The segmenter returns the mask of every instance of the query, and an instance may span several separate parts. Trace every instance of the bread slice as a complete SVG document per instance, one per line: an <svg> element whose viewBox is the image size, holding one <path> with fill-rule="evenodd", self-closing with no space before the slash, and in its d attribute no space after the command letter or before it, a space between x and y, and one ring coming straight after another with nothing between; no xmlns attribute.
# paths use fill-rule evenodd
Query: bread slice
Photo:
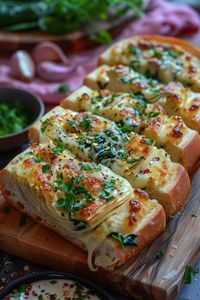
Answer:
<svg viewBox="0 0 200 300"><path fill-rule="evenodd" d="M48 145L34 145L12 160L0 173L0 184L4 197L13 205L22 212L26 213L38 222L53 230L82 249L88 252L88 264L91 270L93 271L100 267L111 269L123 264L130 258L134 257L139 253L148 245L165 229L166 223L164 212L162 207L158 204L156 200L151 200L146 192L138 189L133 190L130 185L125 179L121 178L105 167L93 164L87 163L87 169L85 163L74 158L69 152L65 151L61 154L55 153L55 149ZM71 223L66 216L71 213L71 218L74 212L77 215L78 202L81 211L101 202L109 205L110 201L114 201L116 206L111 212L103 214L103 217L93 229L90 225L86 231L76 227L76 230L71 230ZM71 196L78 197L78 187L82 187L82 198L83 198L89 195L83 190L83 184L86 184L85 178L99 179L105 175L112 180L117 180L117 189L115 186L111 194L115 196L110 200L105 192L100 198L97 194L102 192L102 186L96 184L96 189L93 188L92 194L94 198L86 203L81 197L74 200L72 207ZM117 210L117 198L121 199L120 185L127 196L124 203L121 202ZM80 180L72 189L71 182L78 171ZM64 199L68 206L54 205ZM94 210L87 209L88 214L94 215ZM80 207L80 203L86 207Z"/></svg>
<svg viewBox="0 0 200 300"><path fill-rule="evenodd" d="M148 138L155 140L155 145L158 147L163 147L170 155L172 161L179 163L184 166L187 171L191 172L200 158L200 135L195 131L187 127L180 116L174 116L168 117L165 111L159 103L149 104L140 97L126 93L116 93L105 90L94 91L84 86L61 102L63 107L81 111L88 110L102 116L114 121L120 126L123 131L128 132L133 131L140 134L144 134ZM97 81L96 75L98 71L102 72L100 67L98 70L93 72L87 76L86 83L89 83L92 87L96 87ZM116 86L113 81L109 83L107 87L112 90L112 87L116 87L118 80L116 80ZM106 78L109 78L108 73Z"/></svg>
<svg viewBox="0 0 200 300"><path fill-rule="evenodd" d="M119 175L124 177L129 181L133 188L144 188L152 198L156 198L163 205L167 218L183 207L188 194L190 190L190 182L189 177L185 169L180 165L172 162L169 156L163 149L159 149L152 145L149 140L140 135L133 133L123 133L115 123L106 119L90 113L77 113L73 111L66 110L58 106L43 117L39 122L35 123L30 131L29 135L32 142L42 142L48 140L53 142L58 150L65 147L76 155L81 159L94 161L107 166Z"/></svg>
<svg viewBox="0 0 200 300"><path fill-rule="evenodd" d="M196 47L191 48L196 50L196 52L191 50L190 54L190 47L184 48L183 43L181 45L181 40L176 39L174 43L171 43L169 39L161 37L147 36L137 36L118 42L107 49L99 58L99 64L115 65L116 64L123 64L131 66L137 71L152 78L158 78L161 82L168 83L172 81L179 81L185 86L189 86L193 90L200 93L200 80L199 82L200 72L199 68L200 62L199 58L200 56L200 52ZM193 55L193 53L198 53L198 57ZM176 41L180 41L177 45Z"/></svg>
<svg viewBox="0 0 200 300"><path fill-rule="evenodd" d="M108 89L114 92L128 92L140 98L145 99L150 103L158 103L162 105L170 116L173 115L180 115L183 119L187 126L195 130L200 134L200 93L194 92L190 89L184 87L181 83L173 82L165 86L156 80L149 79L143 75L137 72L132 68L124 65L117 65L113 66L103 65L98 68L86 76L84 81L86 85L93 89L99 90L100 89Z"/></svg>

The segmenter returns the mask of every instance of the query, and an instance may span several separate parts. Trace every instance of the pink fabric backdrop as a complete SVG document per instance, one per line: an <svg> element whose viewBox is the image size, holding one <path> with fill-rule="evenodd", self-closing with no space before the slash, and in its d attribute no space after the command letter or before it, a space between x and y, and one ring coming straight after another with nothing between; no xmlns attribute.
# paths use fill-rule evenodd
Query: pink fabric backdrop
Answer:
<svg viewBox="0 0 200 300"><path fill-rule="evenodd" d="M140 19L132 21L129 26L125 28L118 38L119 39L141 34L158 34L176 36L182 37L187 36L193 36L198 40L200 40L200 16L191 8L185 5L175 5L163 0L150 0L145 15ZM8 59L0 58L0 87L10 86L24 89L35 93L43 99L45 103L56 104L67 94L61 93L55 93L55 89L62 83L49 83L36 77L31 83L25 83L9 76L10 68L8 63ZM68 56L70 57L69 73L64 82L68 83L70 87L70 93L81 86L84 76L90 71L96 67L97 63L97 58L107 45Z"/></svg>

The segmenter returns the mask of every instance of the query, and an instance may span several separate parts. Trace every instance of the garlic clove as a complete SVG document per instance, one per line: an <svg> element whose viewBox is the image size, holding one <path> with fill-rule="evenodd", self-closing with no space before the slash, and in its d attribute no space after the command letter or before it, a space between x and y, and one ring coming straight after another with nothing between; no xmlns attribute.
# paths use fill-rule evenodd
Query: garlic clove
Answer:
<svg viewBox="0 0 200 300"><path fill-rule="evenodd" d="M64 65L53 62L49 62L41 62L37 67L37 73L40 78L50 82L58 82L63 80L67 78L68 74L71 70L71 67L64 66Z"/></svg>
<svg viewBox="0 0 200 300"><path fill-rule="evenodd" d="M35 63L37 64L41 62L48 61L59 62L64 64L68 64L68 59L62 49L56 44L52 42L42 42L35 46L32 52L32 57Z"/></svg>
<svg viewBox="0 0 200 300"><path fill-rule="evenodd" d="M35 67L32 59L28 52L21 50L17 50L19 51L14 52L12 56L11 55L10 64L11 72L10 72L12 76L17 78L23 81L28 82L32 81L35 75Z"/></svg>

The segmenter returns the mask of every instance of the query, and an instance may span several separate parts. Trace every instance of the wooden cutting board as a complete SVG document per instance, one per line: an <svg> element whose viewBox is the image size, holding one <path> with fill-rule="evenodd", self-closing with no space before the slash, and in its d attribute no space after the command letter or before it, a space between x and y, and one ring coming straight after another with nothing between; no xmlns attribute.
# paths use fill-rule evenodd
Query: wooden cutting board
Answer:
<svg viewBox="0 0 200 300"><path fill-rule="evenodd" d="M192 182L192 189L185 209L168 222L167 230L159 237L134 261L129 261L127 264L113 272L100 270L95 273L88 270L86 256L84 252L63 239L53 232L36 223L28 217L26 217L26 224L22 226L19 225L21 216L20 212L10 206L10 212L6 215L2 208L9 205L1 197L0 201L0 249L9 253L32 261L53 269L71 272L82 276L98 283L102 286L108 286L114 290L138 297L139 299L158 300L173 300L181 289L183 276L186 265L192 265L198 257L200 252L200 169L193 175ZM160 259L156 259L156 254L160 249L164 252L164 256Z"/></svg>

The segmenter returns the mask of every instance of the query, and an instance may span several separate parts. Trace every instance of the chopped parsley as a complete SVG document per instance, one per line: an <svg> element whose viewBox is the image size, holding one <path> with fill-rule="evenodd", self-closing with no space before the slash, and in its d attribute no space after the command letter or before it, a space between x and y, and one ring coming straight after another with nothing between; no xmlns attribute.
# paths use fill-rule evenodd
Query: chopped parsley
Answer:
<svg viewBox="0 0 200 300"><path fill-rule="evenodd" d="M193 214L192 214L191 217L195 217L196 219L197 215Z"/></svg>
<svg viewBox="0 0 200 300"><path fill-rule="evenodd" d="M80 122L80 126L81 126L85 129L89 129L93 127L91 125L92 121L93 121L91 116L89 115L85 115L84 117Z"/></svg>
<svg viewBox="0 0 200 300"><path fill-rule="evenodd" d="M64 84L60 84L56 90L55 88L55 93L65 93L69 91L69 85L66 83L62 83Z"/></svg>
<svg viewBox="0 0 200 300"><path fill-rule="evenodd" d="M123 132L128 133L130 133L132 130L132 126L125 124L120 127L120 128Z"/></svg>
<svg viewBox="0 0 200 300"><path fill-rule="evenodd" d="M101 169L99 166L91 163L83 163L81 167L82 170L89 171L100 171Z"/></svg>
<svg viewBox="0 0 200 300"><path fill-rule="evenodd" d="M194 275L199 272L197 270L193 270L195 269L191 266L189 265L187 265L185 269L184 276L183 275L183 280L184 284L191 284L192 280L192 275Z"/></svg>
<svg viewBox="0 0 200 300"><path fill-rule="evenodd" d="M50 169L50 165L48 162L47 164L42 166L42 171L43 173L47 173Z"/></svg>
<svg viewBox="0 0 200 300"><path fill-rule="evenodd" d="M117 232L113 232L109 235L113 238L119 242L122 247L127 246L137 246L136 238L138 236L134 234L126 235L128 236L123 236L121 233Z"/></svg>
<svg viewBox="0 0 200 300"><path fill-rule="evenodd" d="M130 163L128 164L133 164L143 159L144 159L144 155L140 155L142 156L132 158L126 162Z"/></svg>
<svg viewBox="0 0 200 300"><path fill-rule="evenodd" d="M124 75L119 79L124 83L129 84L133 82L134 78L131 78L125 75Z"/></svg>
<svg viewBox="0 0 200 300"><path fill-rule="evenodd" d="M161 112L155 112L151 111L146 115L149 117L156 117L161 114L159 113Z"/></svg>
<svg viewBox="0 0 200 300"><path fill-rule="evenodd" d="M140 116L144 113L141 111L142 110L137 107L137 106L133 106L131 107L135 110L136 114L136 115Z"/></svg>
<svg viewBox="0 0 200 300"><path fill-rule="evenodd" d="M164 256L164 252L160 249L159 250L156 254L155 257L156 259L160 259Z"/></svg>
<svg viewBox="0 0 200 300"><path fill-rule="evenodd" d="M153 145L154 144L154 140L152 139L144 139L144 143L148 145Z"/></svg>
<svg viewBox="0 0 200 300"><path fill-rule="evenodd" d="M36 157L32 157L32 158L35 163L40 163L44 161L40 158Z"/></svg>
<svg viewBox="0 0 200 300"><path fill-rule="evenodd" d="M78 128L77 127L77 124L75 120L68 120L69 125L74 129Z"/></svg>
<svg viewBox="0 0 200 300"><path fill-rule="evenodd" d="M138 46L130 45L128 45L128 52L137 56L139 56L141 53L141 51Z"/></svg>
<svg viewBox="0 0 200 300"><path fill-rule="evenodd" d="M24 284L20 286L17 290L12 292L11 295L12 297L17 298L21 298L21 295L26 292L27 288L28 288L28 284Z"/></svg>
<svg viewBox="0 0 200 300"><path fill-rule="evenodd" d="M112 97L109 97L105 100L104 100L102 104L104 107L112 103L118 95L117 93L114 93L110 96Z"/></svg>
<svg viewBox="0 0 200 300"><path fill-rule="evenodd" d="M137 98L136 100L143 108L147 108L147 103L145 99L141 98Z"/></svg>
<svg viewBox="0 0 200 300"><path fill-rule="evenodd" d="M51 124L50 120L47 118L42 124L41 128L41 132L44 133L47 127L47 126Z"/></svg>
<svg viewBox="0 0 200 300"><path fill-rule="evenodd" d="M66 148L65 144L60 141L59 141L56 146L57 147L53 147L52 150L54 153L59 154L63 153L63 152Z"/></svg>
<svg viewBox="0 0 200 300"><path fill-rule="evenodd" d="M99 196L104 199L109 200L110 200L114 197L110 194L112 193L115 186L115 180L112 179L111 181L105 181L103 187L104 188L100 191Z"/></svg>
<svg viewBox="0 0 200 300"><path fill-rule="evenodd" d="M21 101L13 99L14 100L2 102L0 104L0 136L5 136L13 133L18 132L25 128L31 123L32 119L31 112L27 106L23 103Z"/></svg>
<svg viewBox="0 0 200 300"><path fill-rule="evenodd" d="M63 174L61 173L58 179L54 181L54 185L53 187L54 191L60 190L64 192L64 197L57 200L55 206L63 209L68 212L74 210L76 211L82 208L82 204L80 202L77 198L77 195L83 195L82 200L84 200L88 202L92 201L94 199L93 197L85 187L84 185L78 185L79 181L78 179L72 178L67 182L64 182Z"/></svg>

